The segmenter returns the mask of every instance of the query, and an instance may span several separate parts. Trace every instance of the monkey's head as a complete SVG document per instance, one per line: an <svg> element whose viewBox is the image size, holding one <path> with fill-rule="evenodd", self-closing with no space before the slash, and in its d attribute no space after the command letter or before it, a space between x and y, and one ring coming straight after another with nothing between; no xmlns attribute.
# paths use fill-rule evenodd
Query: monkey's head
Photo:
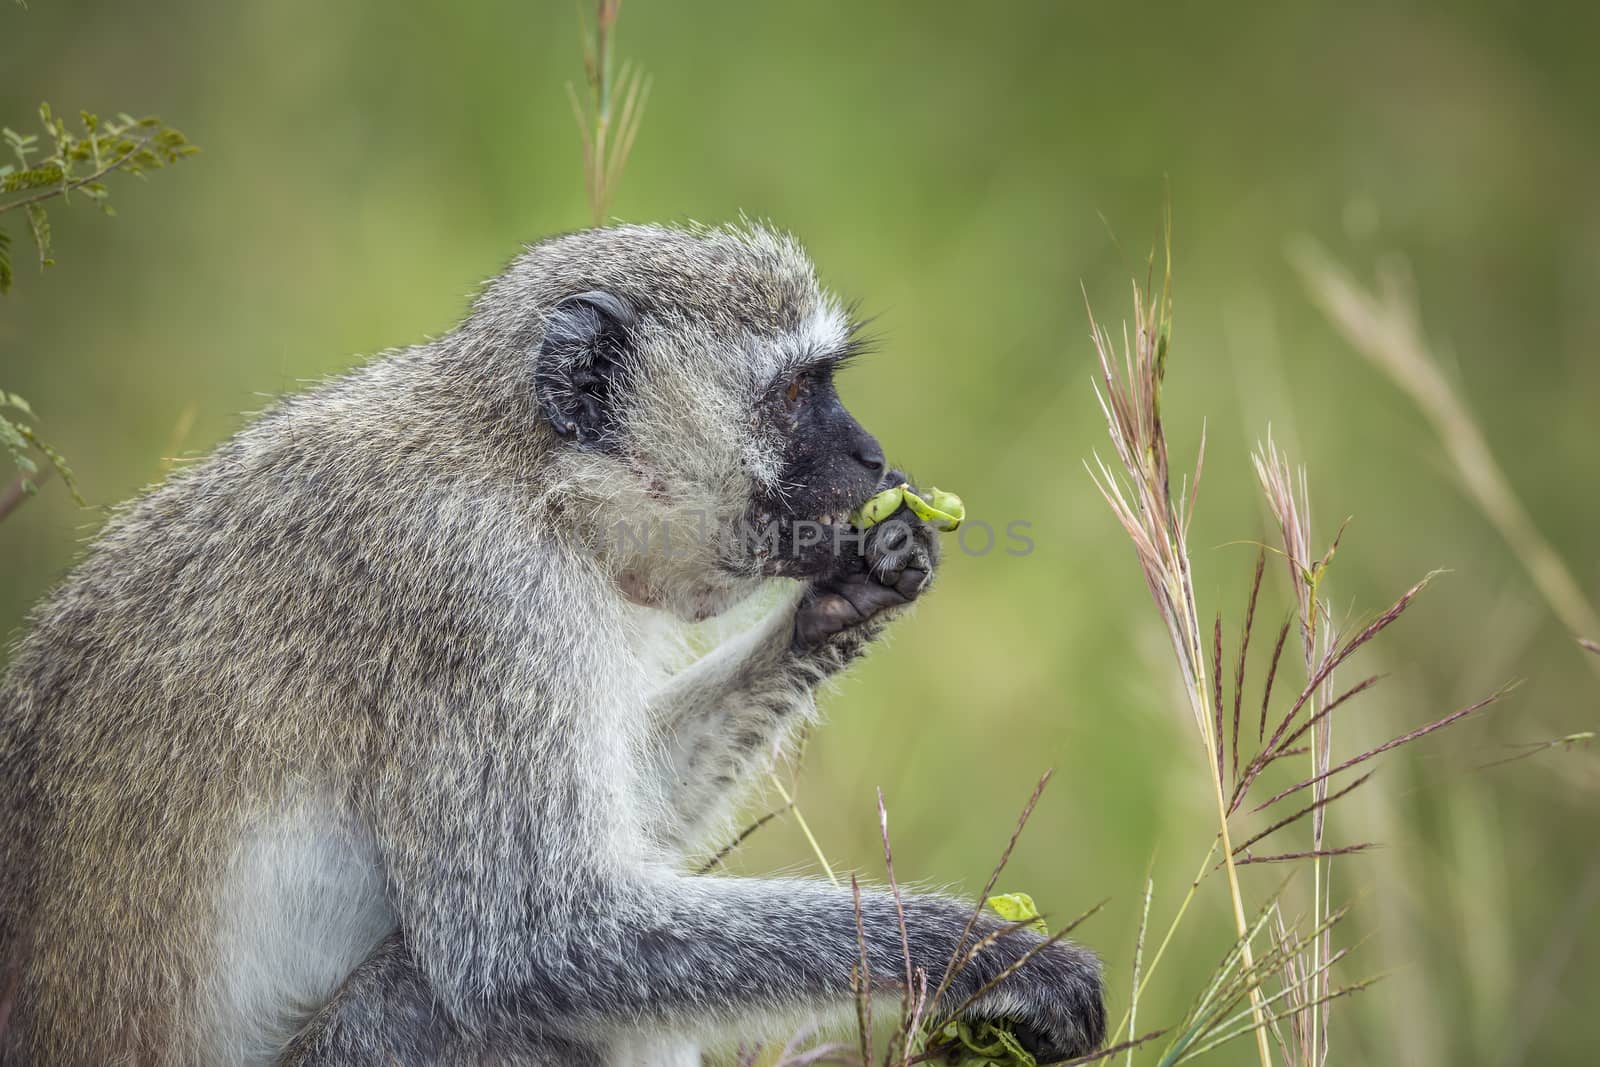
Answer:
<svg viewBox="0 0 1600 1067"><path fill-rule="evenodd" d="M623 226L564 235L534 246L485 292L474 319L501 335L496 348L524 355L531 427L563 490L571 494L631 596L696 617L720 611L719 599L763 575L816 576L829 569L835 549L832 531L844 524L847 513L884 485L890 472L879 444L844 407L834 376L863 347L847 311L819 287L810 261L794 240L760 226L683 230L651 226Z"/></svg>

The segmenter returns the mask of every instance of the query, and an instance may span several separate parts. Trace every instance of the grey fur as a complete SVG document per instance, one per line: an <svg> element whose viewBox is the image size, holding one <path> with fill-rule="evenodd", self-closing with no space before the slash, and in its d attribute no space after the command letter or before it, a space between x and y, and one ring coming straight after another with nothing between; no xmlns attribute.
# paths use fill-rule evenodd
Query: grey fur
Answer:
<svg viewBox="0 0 1600 1067"><path fill-rule="evenodd" d="M736 526L757 491L777 491L776 440L750 416L762 388L810 351L843 342L849 327L793 241L760 227L700 230L625 226L558 237L530 248L484 289L467 321L437 342L393 352L273 408L203 460L119 512L69 579L34 611L0 692L0 1060L9 1065L560 1064L692 1063L688 1038L844 1005L857 947L850 893L811 882L684 875L681 858L706 845L764 755L814 716L814 686L846 665L928 581L932 544L877 560L876 587L774 578ZM531 388L547 317L565 296L609 292L634 312L623 449L579 448L550 429ZM1054 946L977 1003L973 1014L1018 1016L1067 1051L1089 1049L1104 1030L1097 962L1081 949ZM774 585L783 589L766 620L675 675L662 619L708 619ZM933 895L906 900L913 957L937 976L970 908ZM610 538L615 523L678 522L710 515L712 535L670 555ZM898 974L902 948L891 899L869 890L862 911L874 973ZM954 986L952 1006L1033 943L1022 933L989 947Z"/></svg>

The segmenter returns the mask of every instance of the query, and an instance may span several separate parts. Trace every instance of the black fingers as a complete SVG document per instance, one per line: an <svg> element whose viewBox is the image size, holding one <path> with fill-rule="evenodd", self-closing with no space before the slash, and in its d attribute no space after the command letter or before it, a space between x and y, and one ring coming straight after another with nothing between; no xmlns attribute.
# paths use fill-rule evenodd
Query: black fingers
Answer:
<svg viewBox="0 0 1600 1067"><path fill-rule="evenodd" d="M931 575L937 560L936 532L907 508L902 507L897 513L870 532L864 545L864 555L870 572L886 585L899 587L902 572L912 569L922 572L924 576ZM922 590L920 585L911 595Z"/></svg>
<svg viewBox="0 0 1600 1067"><path fill-rule="evenodd" d="M830 637L862 621L860 614L852 603L844 597L832 592L820 592L806 599L796 612L794 643L802 649L811 649L820 645Z"/></svg>
<svg viewBox="0 0 1600 1067"><path fill-rule="evenodd" d="M907 606L926 581L925 576L913 571L905 571L898 586L887 586L864 575L850 577L817 589L803 601L796 614L795 643L803 648L813 648L835 635L863 624L885 610ZM901 591L901 586L914 590L908 594Z"/></svg>
<svg viewBox="0 0 1600 1067"><path fill-rule="evenodd" d="M832 637L865 624L883 612L907 606L927 589L938 561L937 532L904 506L895 515L871 528L858 542L859 550L839 557L830 575L816 582L796 612L794 643L800 649L814 649Z"/></svg>
<svg viewBox="0 0 1600 1067"><path fill-rule="evenodd" d="M902 571L894 587L896 591L904 600L908 602L914 599L924 591L931 580L931 575L925 570L908 567Z"/></svg>

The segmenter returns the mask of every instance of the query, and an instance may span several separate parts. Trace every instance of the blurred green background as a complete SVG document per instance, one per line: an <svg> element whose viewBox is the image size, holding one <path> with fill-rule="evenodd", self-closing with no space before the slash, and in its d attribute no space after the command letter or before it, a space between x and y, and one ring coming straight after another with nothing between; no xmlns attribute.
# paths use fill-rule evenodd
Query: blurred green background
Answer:
<svg viewBox="0 0 1600 1067"><path fill-rule="evenodd" d="M1254 550L1231 544L1266 532L1247 452L1268 426L1310 472L1318 541L1355 516L1324 590L1352 619L1382 607L1429 568L1452 570L1352 671L1393 675L1339 727L1337 750L1348 755L1520 677L1527 682L1497 710L1396 757L1330 820L1334 843L1381 840L1385 849L1335 864L1335 894L1359 900L1341 941L1367 939L1340 976L1389 975L1378 989L1335 1005L1336 1064L1584 1063L1600 1041L1598 752L1556 752L1482 771L1512 745L1595 728L1600 683L1499 537L1455 486L1440 448L1413 408L1323 321L1286 265L1286 242L1309 233L1365 274L1380 256L1403 252L1418 280L1427 328L1536 519L1595 599L1600 336L1600 17L1594 4L1439 2L1099 4L627 3L618 48L652 73L655 91L613 213L631 221L769 217L807 242L829 284L876 315L882 349L845 379L845 400L915 474L962 492L977 518L1031 521L1032 555L948 553L937 595L826 702L831 724L813 738L798 785L802 807L834 865L882 874L873 787L886 793L901 876L977 891L1038 774L1057 773L1001 888L1026 888L1058 919L1112 898L1081 935L1107 956L1120 1015L1146 870L1154 868L1153 927L1163 929L1216 828L1201 751L1133 554L1082 468L1105 434L1094 400L1081 281L1103 320L1120 321L1169 188L1175 216L1177 330L1166 404L1175 465L1189 466L1203 417L1211 439L1193 543L1201 614L1241 609ZM0 628L13 629L114 504L160 476L166 457L204 453L271 397L381 350L443 332L461 316L474 286L533 238L586 224L577 138L563 84L581 76L577 14L570 3L34 2L0 9L0 121L29 130L36 105L159 113L205 152L148 183L116 182L114 221L81 209L54 212L59 264L41 277L26 264L0 310L0 384L29 398L96 509L80 512L55 483L0 527ZM1139 1012L1153 1026L1177 1020L1230 936L1221 880L1207 885ZM816 870L792 819L754 836L734 861L740 871ZM1271 567L1260 641L1287 611L1284 575ZM1281 874L1246 867L1247 889L1258 900ZM1248 1041L1213 1062L1252 1062Z"/></svg>

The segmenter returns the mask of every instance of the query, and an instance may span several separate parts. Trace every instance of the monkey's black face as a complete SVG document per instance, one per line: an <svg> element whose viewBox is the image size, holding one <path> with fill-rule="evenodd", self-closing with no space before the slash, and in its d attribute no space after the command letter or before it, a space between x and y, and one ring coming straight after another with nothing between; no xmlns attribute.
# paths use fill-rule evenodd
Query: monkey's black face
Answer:
<svg viewBox="0 0 1600 1067"><path fill-rule="evenodd" d="M849 513L885 484L889 471L878 441L847 411L837 393L833 379L838 360L824 360L796 368L770 383L758 406L757 419L776 431L774 436L783 441L777 485L758 494L751 510L767 554L762 564L769 573L811 577L828 571L839 547L836 529L847 525Z"/></svg>
<svg viewBox="0 0 1600 1067"><path fill-rule="evenodd" d="M845 536L849 513L875 492L903 478L889 470L879 444L845 408L834 386L835 372L862 348L852 329L842 324L833 339L802 355L775 360L782 368L747 395L736 364L708 359L703 369L673 358L652 369L648 336L651 327L625 299L594 289L563 299L548 316L533 384L547 421L559 438L586 452L627 456L635 468L672 467L663 490L695 484L726 485L727 467L750 460L703 443L727 439L705 423L728 417L728 399L754 404L749 413L760 453L758 486L745 508L749 555L724 561L727 568L741 573L754 561L765 574L812 578L833 571L842 552L858 551ZM661 381L686 366L693 381L666 388ZM655 440L662 426L680 427L683 438L671 441ZM625 410L631 406L650 413L630 421ZM686 468L681 459L691 453L700 469Z"/></svg>

